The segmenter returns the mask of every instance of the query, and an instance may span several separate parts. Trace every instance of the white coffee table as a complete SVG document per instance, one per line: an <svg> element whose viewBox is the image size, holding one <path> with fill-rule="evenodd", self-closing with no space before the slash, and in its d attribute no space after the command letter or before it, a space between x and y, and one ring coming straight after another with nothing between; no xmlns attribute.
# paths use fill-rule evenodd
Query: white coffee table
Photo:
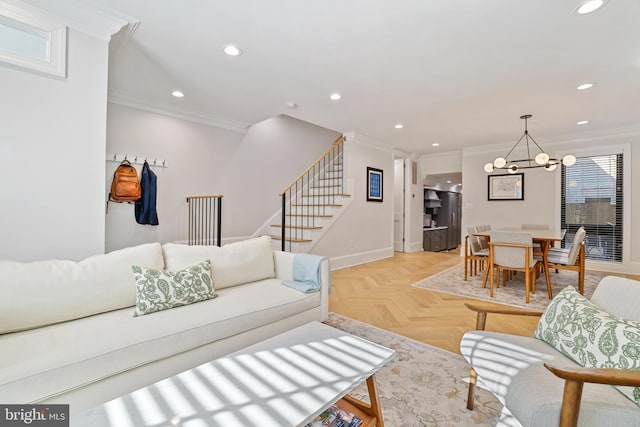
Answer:
<svg viewBox="0 0 640 427"><path fill-rule="evenodd" d="M340 400L364 419L363 426L371 425L384 426L373 374L394 357L395 351L317 322L311 322L221 358L186 371L108 402L71 418L70 426L103 427L180 426L191 427L220 426L269 427L304 426L331 405ZM367 383L371 404L367 404L346 395L364 381Z"/></svg>

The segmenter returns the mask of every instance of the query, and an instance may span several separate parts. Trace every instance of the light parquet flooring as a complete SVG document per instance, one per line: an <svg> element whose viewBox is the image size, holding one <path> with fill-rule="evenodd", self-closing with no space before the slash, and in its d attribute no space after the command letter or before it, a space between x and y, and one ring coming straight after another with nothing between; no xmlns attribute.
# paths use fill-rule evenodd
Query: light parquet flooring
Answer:
<svg viewBox="0 0 640 427"><path fill-rule="evenodd" d="M459 353L459 343L463 333L475 328L475 314L465 307L463 303L475 300L412 287L411 284L459 263L463 263L464 258L460 256L458 250L448 252L425 252L403 253L396 252L392 258L338 270L332 272L332 291L329 303L329 310L452 352ZM488 315L487 330L524 335L531 335L537 323L538 318L498 315Z"/></svg>

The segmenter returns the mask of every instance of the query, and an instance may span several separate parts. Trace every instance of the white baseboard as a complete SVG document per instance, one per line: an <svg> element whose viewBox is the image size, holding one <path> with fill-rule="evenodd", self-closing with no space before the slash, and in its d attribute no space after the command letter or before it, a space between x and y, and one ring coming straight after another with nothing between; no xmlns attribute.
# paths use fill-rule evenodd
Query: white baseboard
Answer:
<svg viewBox="0 0 640 427"><path fill-rule="evenodd" d="M330 258L331 271L349 267L383 259L393 257L394 252L392 247L391 247L342 256Z"/></svg>
<svg viewBox="0 0 640 427"><path fill-rule="evenodd" d="M405 252L418 252L423 251L423 242L421 241L417 242L413 242L409 243L408 248L406 248Z"/></svg>
<svg viewBox="0 0 640 427"><path fill-rule="evenodd" d="M628 274L635 275L640 275L640 262L615 263L609 262L602 262L586 260L585 264L586 270L592 270L599 271L607 273Z"/></svg>

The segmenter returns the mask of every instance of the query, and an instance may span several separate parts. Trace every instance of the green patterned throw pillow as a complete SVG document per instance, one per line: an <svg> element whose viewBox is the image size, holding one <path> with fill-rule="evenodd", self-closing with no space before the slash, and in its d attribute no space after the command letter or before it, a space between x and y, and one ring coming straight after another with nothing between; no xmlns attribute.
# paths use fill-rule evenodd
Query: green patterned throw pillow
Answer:
<svg viewBox="0 0 640 427"><path fill-rule="evenodd" d="M196 265L174 271L169 270L165 271L137 266L132 266L137 292L136 305L134 316L138 316L206 300L217 297L212 282L210 261L206 260Z"/></svg>
<svg viewBox="0 0 640 427"><path fill-rule="evenodd" d="M584 367L624 369L640 369L640 322L612 316L593 304L572 287L568 286L553 299L542 315L533 336L547 343L563 354ZM640 387L616 387L620 392L640 406Z"/></svg>

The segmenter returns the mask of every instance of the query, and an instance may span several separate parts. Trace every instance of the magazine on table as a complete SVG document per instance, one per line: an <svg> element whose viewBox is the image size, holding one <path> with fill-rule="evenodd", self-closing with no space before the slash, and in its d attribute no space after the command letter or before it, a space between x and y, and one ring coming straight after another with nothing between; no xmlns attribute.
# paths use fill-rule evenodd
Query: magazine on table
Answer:
<svg viewBox="0 0 640 427"><path fill-rule="evenodd" d="M306 425L305 427L358 427L362 422L362 420L354 414L336 405L333 405L324 411L314 420Z"/></svg>

